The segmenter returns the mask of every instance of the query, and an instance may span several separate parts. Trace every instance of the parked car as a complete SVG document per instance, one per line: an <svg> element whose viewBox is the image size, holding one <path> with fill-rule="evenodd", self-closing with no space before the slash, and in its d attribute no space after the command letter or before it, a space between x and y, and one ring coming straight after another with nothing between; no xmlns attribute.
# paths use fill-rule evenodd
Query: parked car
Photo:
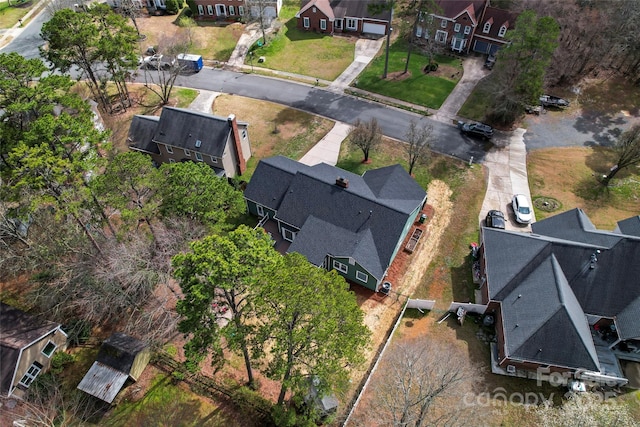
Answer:
<svg viewBox="0 0 640 427"><path fill-rule="evenodd" d="M527 224L531 222L532 216L532 210L528 200L525 195L519 194L515 194L512 199L512 206L515 216L516 222L523 224Z"/></svg>
<svg viewBox="0 0 640 427"><path fill-rule="evenodd" d="M488 68L490 70L494 67L496 59L496 56L494 55L489 55L486 60L484 64L484 67Z"/></svg>
<svg viewBox="0 0 640 427"><path fill-rule="evenodd" d="M539 98L540 104L544 107L551 107L564 108L570 105L569 101L562 98L550 95L543 95Z"/></svg>
<svg viewBox="0 0 640 427"><path fill-rule="evenodd" d="M505 229L505 220L503 212L496 210L490 210L486 216L485 223L486 227L500 229Z"/></svg>
<svg viewBox="0 0 640 427"><path fill-rule="evenodd" d="M154 55L143 57L143 67L149 69L161 69L165 70L170 68L175 62L175 58L171 59L167 59L161 54L154 54Z"/></svg>
<svg viewBox="0 0 640 427"><path fill-rule="evenodd" d="M467 123L459 121L458 123L458 127L463 134L482 138L487 139L491 138L493 135L493 128L488 125L480 123Z"/></svg>

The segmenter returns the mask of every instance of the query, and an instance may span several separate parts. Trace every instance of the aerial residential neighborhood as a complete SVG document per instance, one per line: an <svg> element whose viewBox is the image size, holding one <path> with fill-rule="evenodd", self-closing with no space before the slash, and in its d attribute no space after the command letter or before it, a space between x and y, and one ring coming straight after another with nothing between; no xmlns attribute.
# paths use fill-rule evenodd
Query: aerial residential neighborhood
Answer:
<svg viewBox="0 0 640 427"><path fill-rule="evenodd" d="M640 3L628 1L476 0L203 0L105 1L0 1L0 425L196 426L392 426L451 425L506 426L638 425L640 419L640 233Z"/></svg>

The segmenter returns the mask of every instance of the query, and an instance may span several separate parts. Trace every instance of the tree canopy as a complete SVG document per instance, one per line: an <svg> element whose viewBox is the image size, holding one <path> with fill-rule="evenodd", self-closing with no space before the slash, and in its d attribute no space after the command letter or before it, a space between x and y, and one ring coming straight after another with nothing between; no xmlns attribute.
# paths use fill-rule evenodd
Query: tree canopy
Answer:
<svg viewBox="0 0 640 427"><path fill-rule="evenodd" d="M617 156L616 164L611 168L609 172L602 180L603 185L608 186L610 182L617 173L628 167L640 164L640 125L635 125L623 133L614 144L613 149Z"/></svg>
<svg viewBox="0 0 640 427"><path fill-rule="evenodd" d="M43 57L52 64L52 69L66 73L73 67L77 67L86 81L96 101L108 112L113 112L116 107L125 109L129 107L130 103L126 80L131 69L136 66L137 31L129 25L124 17L114 13L106 3L90 7L86 12L76 12L70 9L57 10L50 20L42 26L41 37L48 43L48 47L42 50ZM110 96L107 85L109 81L113 82L117 90L117 95L115 100Z"/></svg>
<svg viewBox="0 0 640 427"><path fill-rule="evenodd" d="M522 114L526 105L537 105L539 97L543 92L544 77L558 43L558 38L560 30L556 21L550 17L538 17L533 11L527 10L519 15L515 25L515 29L507 32L506 38L511 42L500 50L498 61L491 76L492 105L489 114L490 119L497 122L507 124L511 123Z"/></svg>

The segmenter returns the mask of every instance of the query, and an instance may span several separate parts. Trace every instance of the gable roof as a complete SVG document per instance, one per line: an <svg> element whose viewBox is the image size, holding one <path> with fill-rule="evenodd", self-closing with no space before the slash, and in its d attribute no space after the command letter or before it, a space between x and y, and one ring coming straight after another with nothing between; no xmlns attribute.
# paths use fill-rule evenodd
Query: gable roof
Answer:
<svg viewBox="0 0 640 427"><path fill-rule="evenodd" d="M427 194L398 164L368 172L361 176L323 163L312 166L305 166L289 159L278 157L260 161L245 192L246 198L278 211L275 218L300 230L288 251L304 254L310 262L320 266L327 254L338 257L352 257L377 278L381 278L391 261L410 214L422 205ZM346 189L335 184L338 176L349 181Z"/></svg>
<svg viewBox="0 0 640 427"><path fill-rule="evenodd" d="M434 15L446 17L450 19L454 19L466 12L468 13L474 24L480 19L485 4L485 0L437 0L436 4L441 10Z"/></svg>
<svg viewBox="0 0 640 427"><path fill-rule="evenodd" d="M302 2L302 6L300 10L297 15L298 16L307 10L314 6L328 18L330 22L334 21L335 17L333 10L328 0L306 0Z"/></svg>
<svg viewBox="0 0 640 427"><path fill-rule="evenodd" d="M11 387L11 384L21 350L28 347L54 331L60 330L64 335L64 332L60 328L60 324L50 321L41 319L35 316L28 314L21 310L1 302L0 303L0 393L6 394Z"/></svg>
<svg viewBox="0 0 640 427"><path fill-rule="evenodd" d="M565 277L555 256L551 254L539 263L527 276L522 278L514 289L502 298L501 310L505 335L505 354L513 358L545 364L571 367L576 366L595 371L600 371L598 359L586 318Z"/></svg>
<svg viewBox="0 0 640 427"><path fill-rule="evenodd" d="M621 234L640 237L640 216L634 216L618 222L617 227L615 231Z"/></svg>
<svg viewBox="0 0 640 427"><path fill-rule="evenodd" d="M154 137L154 142L165 144L218 157L222 157L228 139L232 131L227 118L185 109L170 107L164 107L162 111ZM195 145L200 141L199 147Z"/></svg>
<svg viewBox="0 0 640 427"><path fill-rule="evenodd" d="M367 18L388 21L391 16L391 10L382 10L380 13L374 14L369 11L369 5L386 3L384 1L374 0L303 0L300 10L296 16L298 16L313 6L317 7L330 21L334 21L336 18L343 19L346 17L357 18Z"/></svg>
<svg viewBox="0 0 640 427"><path fill-rule="evenodd" d="M124 373L128 375L133 365L136 356L148 346L145 343L126 334L117 332L104 341L97 356L96 361Z"/></svg>
<svg viewBox="0 0 640 427"><path fill-rule="evenodd" d="M159 154L160 151L157 145L153 140L158 124L160 117L156 116L136 115L133 118L130 126L127 140L130 147L139 150L150 153Z"/></svg>
<svg viewBox="0 0 640 427"><path fill-rule="evenodd" d="M502 37L499 36L500 27L505 26L507 30L515 28L516 15L506 10L489 6L486 9L483 17L476 35L484 37L490 37L499 40L508 41ZM483 33L484 26L488 21L491 25L489 33Z"/></svg>
<svg viewBox="0 0 640 427"><path fill-rule="evenodd" d="M581 209L574 209L532 224L534 234L519 233L483 228L483 239L488 295L491 300L504 302L516 295L523 294L522 289L528 289L528 294L535 295L525 308L521 303L516 313L513 304L500 304L505 319L524 315L519 311L530 309L542 313L550 307L558 307L558 301L562 301L563 313L553 312L553 316L547 316L547 324L533 318L519 323L534 324L535 328L524 334L525 328L517 331L505 329L506 340L526 345L521 353L517 353L518 345L509 350L521 356L534 357L532 343L538 342L534 335L539 333L541 342L555 339L551 331L556 330L568 344L559 347L555 356L559 360L575 363L563 366L586 368L592 355L590 340L576 319L587 314L615 319L619 337L625 339L640 337L640 268L640 263L628 261L640 259L640 238L596 229ZM563 349L573 347L587 351L568 358ZM555 297L549 288L552 280L562 293L562 298L548 300ZM536 360L544 363L541 355Z"/></svg>

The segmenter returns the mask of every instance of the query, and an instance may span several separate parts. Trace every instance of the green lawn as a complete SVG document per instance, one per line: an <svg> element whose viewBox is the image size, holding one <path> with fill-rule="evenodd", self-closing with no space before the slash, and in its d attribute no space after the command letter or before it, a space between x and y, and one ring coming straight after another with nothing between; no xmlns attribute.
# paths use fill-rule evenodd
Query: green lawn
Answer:
<svg viewBox="0 0 640 427"><path fill-rule="evenodd" d="M489 102L491 95L488 86L486 77L478 83L458 113L459 116L473 120L482 122L486 120L485 115L488 110L489 112Z"/></svg>
<svg viewBox="0 0 640 427"><path fill-rule="evenodd" d="M268 38L267 45L260 47L254 44L253 65L281 71L289 72L329 80L334 80L350 65L354 58L355 43L353 39L336 36L323 35L311 32L301 31L296 28L296 19L294 15L299 9L299 4L290 3L282 9L281 19L286 22L273 38ZM265 62L258 64L257 59L262 56L266 58ZM251 65L251 57L248 55L245 61L247 65Z"/></svg>
<svg viewBox="0 0 640 427"><path fill-rule="evenodd" d="M358 78L355 86L361 89L434 109L438 109L453 89L462 75L462 65L460 59L453 57L437 55L435 60L439 65L439 69L435 73L425 74L422 69L428 62L428 57L414 50L412 54L407 75L401 75L405 67L407 54L406 43L399 41L390 46L388 72L388 78L383 81L382 76L384 71L385 55L378 56L365 70Z"/></svg>
<svg viewBox="0 0 640 427"><path fill-rule="evenodd" d="M18 3L17 0L11 0L11 7L7 1L0 1L0 28L5 29L13 27L18 21L21 18L32 8L35 3L30 1Z"/></svg>
<svg viewBox="0 0 640 427"><path fill-rule="evenodd" d="M176 99L177 99L177 103L176 107L183 108L187 108L191 103L198 95L198 91L193 89L185 88L175 88L173 94Z"/></svg>
<svg viewBox="0 0 640 427"><path fill-rule="evenodd" d="M221 408L214 405L209 401L173 384L170 377L160 373L152 382L143 398L134 402L124 401L118 404L110 414L99 423L104 426L141 426L145 425L168 426L239 426L238 421L231 419L225 415Z"/></svg>

